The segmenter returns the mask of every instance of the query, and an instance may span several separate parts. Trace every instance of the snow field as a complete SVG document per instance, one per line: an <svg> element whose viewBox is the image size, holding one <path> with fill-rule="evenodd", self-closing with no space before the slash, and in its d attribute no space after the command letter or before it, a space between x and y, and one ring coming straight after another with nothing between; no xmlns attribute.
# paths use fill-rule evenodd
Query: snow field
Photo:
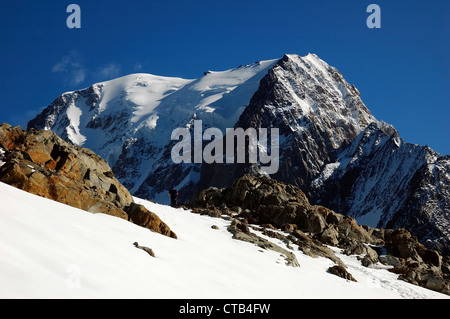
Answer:
<svg viewBox="0 0 450 319"><path fill-rule="evenodd" d="M284 257L272 251L262 249L252 244L232 239L230 234L226 229L230 222L222 219L199 215L135 198L136 202L144 205L159 216L178 236L177 240L153 232L118 218L102 214L93 214L27 193L0 182L0 298L9 298L184 298L188 299L205 298L269 298L274 299L307 298L449 298L444 295L397 280L395 275L384 269L372 269L361 266L354 256L340 256L358 282L350 282L325 272L334 263L324 258L311 258L298 251L294 251L301 266L296 268L285 266ZM156 259L134 247L134 242L153 249ZM219 229L212 229L211 225L217 225Z"/></svg>

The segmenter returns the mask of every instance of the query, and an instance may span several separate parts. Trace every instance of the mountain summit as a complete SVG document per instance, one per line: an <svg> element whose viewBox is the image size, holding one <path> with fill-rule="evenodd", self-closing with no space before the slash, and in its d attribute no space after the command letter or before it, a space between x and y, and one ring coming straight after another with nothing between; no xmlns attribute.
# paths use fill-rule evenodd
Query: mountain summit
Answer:
<svg viewBox="0 0 450 319"><path fill-rule="evenodd" d="M450 173L449 156L444 157L427 147L408 143L402 140L394 127L375 118L365 106L356 87L346 82L341 73L312 53L304 57L288 54L279 59L257 62L221 72L207 71L199 79L181 79L142 74L134 74L109 81L95 84L85 89L63 94L28 123L28 127L54 131L64 139L91 149L107 160L116 176L134 195L164 203L168 201L167 190L172 184L177 187L186 200L192 199L199 190L212 186L227 187L234 180L246 173L261 175L260 164L174 163L171 158L171 151L175 143L171 139L171 132L177 128L192 129L195 120L202 120L203 129L217 128L224 132L228 128L279 128L279 170L272 178L300 187L312 201L356 218L358 222L374 227L405 227L431 247L449 253Z"/></svg>

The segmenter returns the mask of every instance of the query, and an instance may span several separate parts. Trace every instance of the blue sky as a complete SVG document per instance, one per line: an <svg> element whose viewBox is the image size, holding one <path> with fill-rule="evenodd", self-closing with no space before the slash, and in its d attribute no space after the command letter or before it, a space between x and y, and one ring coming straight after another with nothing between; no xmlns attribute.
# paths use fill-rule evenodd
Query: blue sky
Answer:
<svg viewBox="0 0 450 319"><path fill-rule="evenodd" d="M27 122L62 93L87 87L94 83L137 72L188 78L198 78L207 70L219 71L265 59L281 58L285 53L304 55L311 52L339 70L347 81L359 89L363 101L377 118L395 126L405 141L424 145L428 145L443 155L450 154L450 58L450 1L446 0L389 0L317 0L313 1L291 0L266 1L262 0L217 1L213 0L120 1L50 0L42 1L2 0L0 6L0 88L1 92L0 121L25 127ZM81 7L81 29L68 29L66 7L73 2ZM381 29L368 29L366 7L373 2L381 7Z"/></svg>

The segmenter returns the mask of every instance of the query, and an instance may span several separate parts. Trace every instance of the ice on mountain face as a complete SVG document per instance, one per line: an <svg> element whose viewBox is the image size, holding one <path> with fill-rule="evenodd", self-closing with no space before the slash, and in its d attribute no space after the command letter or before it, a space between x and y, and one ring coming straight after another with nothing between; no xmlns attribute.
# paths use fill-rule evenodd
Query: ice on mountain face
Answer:
<svg viewBox="0 0 450 319"><path fill-rule="evenodd" d="M267 71L277 60L269 60L221 72L211 72L193 82L177 94L176 99L192 107L191 116L196 115L197 119L203 119L205 126L216 127L224 131L228 127L233 127L242 111L248 104L253 94L256 90L262 77L266 74Z"/></svg>
<svg viewBox="0 0 450 319"><path fill-rule="evenodd" d="M81 109L80 109L73 104L70 104L70 105L67 110L67 118L69 119L70 125L66 128L69 139L75 144L82 146L86 140L86 137L81 134L79 129L80 125L80 118L82 114L82 113Z"/></svg>
<svg viewBox="0 0 450 319"><path fill-rule="evenodd" d="M178 78L173 78L158 76L147 74L132 74L130 75L94 85L94 87L101 87L101 97L97 108L96 117L109 114L115 114L121 112L125 112L130 118L131 124L138 126L141 122L146 121L148 117L155 117L155 108L160 104L162 99L175 92L192 81Z"/></svg>
<svg viewBox="0 0 450 319"><path fill-rule="evenodd" d="M315 187L321 187L324 182L325 181L330 178L333 174L341 165L341 163L337 162L335 163L326 164L320 175L312 182L312 185Z"/></svg>

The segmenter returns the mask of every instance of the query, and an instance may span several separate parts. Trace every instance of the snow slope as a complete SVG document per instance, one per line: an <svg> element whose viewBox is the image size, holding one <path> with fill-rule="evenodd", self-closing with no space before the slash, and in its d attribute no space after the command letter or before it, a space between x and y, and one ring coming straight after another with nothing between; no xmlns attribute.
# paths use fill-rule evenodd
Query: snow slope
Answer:
<svg viewBox="0 0 450 319"><path fill-rule="evenodd" d="M363 267L355 256L339 256L349 266L348 270L359 282L350 282L325 272L332 262L323 258L311 258L298 251L294 252L301 266L296 268L286 266L282 257L277 253L259 248L251 244L234 240L226 229L230 221L193 214L181 209L176 209L135 198L136 202L142 204L159 215L178 235L178 239L169 238L115 217L101 214L93 214L24 192L0 182L0 298L221 298L450 298L441 294L397 280L396 276L382 267L375 269ZM134 241L153 249L156 258L151 257L144 251L133 246ZM218 226L218 230L210 228L213 224Z"/></svg>

